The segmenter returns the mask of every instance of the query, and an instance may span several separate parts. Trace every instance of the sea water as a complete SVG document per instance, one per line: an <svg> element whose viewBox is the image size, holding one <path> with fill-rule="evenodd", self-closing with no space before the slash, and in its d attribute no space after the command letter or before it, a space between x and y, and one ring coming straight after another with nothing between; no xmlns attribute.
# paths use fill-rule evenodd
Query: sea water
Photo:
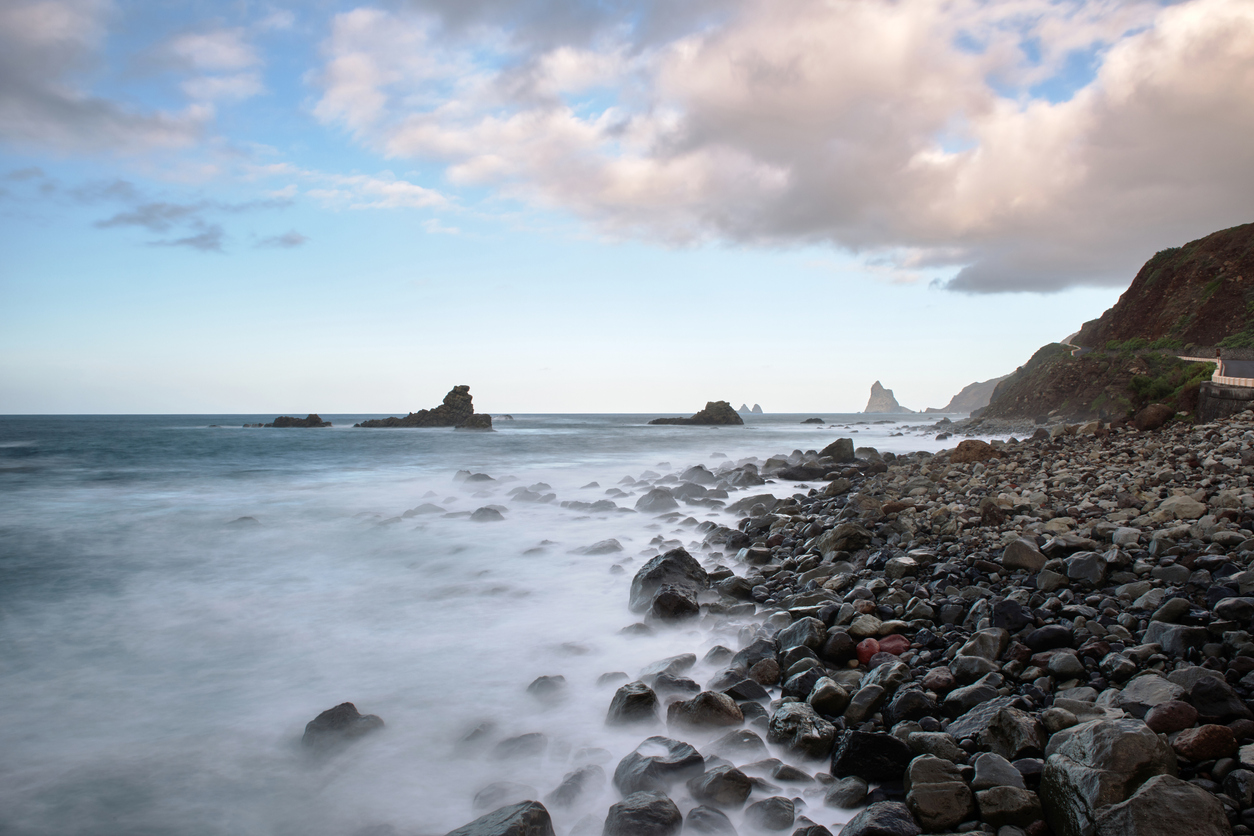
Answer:
<svg viewBox="0 0 1254 836"><path fill-rule="evenodd" d="M433 429L354 429L351 424L369 416L331 415L332 429L242 428L274 416L0 416L0 832L7 834L294 834L442 834L490 810L475 806L475 794L497 781L519 783L540 799L583 763L599 763L610 777L617 762L649 735L667 730L607 728L604 715L619 681L598 686L600 675L620 670L633 680L648 663L679 653L704 654L719 643L735 650L761 616L695 622L642 637L619 632L640 618L627 610L630 578L649 557L680 544L708 566L718 562L695 525L704 519L734 525L734 517L716 508L680 506L687 519L665 519L633 510L645 486L626 486L617 511L596 514L560 507L561 500L604 500L623 478L823 447L839 436L895 453L943 447L918 418L879 424L857 415L823 415L825 426L803 425L799 415L746 416L745 427L648 427L646 415L517 415L489 433ZM313 757L300 745L304 725L320 712L346 700L384 719L386 727L327 757ZM558 834L599 828L606 810L618 797L609 781L570 810L551 808ZM779 792L807 801L800 813L830 827L850 817L791 784ZM496 745L530 732L544 735L542 752L507 758ZM541 701L526 690L538 676L559 676L567 683L557 700ZM544 482L557 499L548 503L511 502L509 490ZM465 513L491 504L505 509L499 522L473 522ZM613 537L623 548L616 553L582 556L577 550ZM814 486L780 482L750 490L788 496ZM720 669L701 661L686 675L704 684ZM717 734L675 733L700 749ZM486 473L493 481L459 482L456 471ZM427 502L445 513L402 516ZM673 794L683 810L693 806L681 784ZM812 775L827 765L800 763Z"/></svg>

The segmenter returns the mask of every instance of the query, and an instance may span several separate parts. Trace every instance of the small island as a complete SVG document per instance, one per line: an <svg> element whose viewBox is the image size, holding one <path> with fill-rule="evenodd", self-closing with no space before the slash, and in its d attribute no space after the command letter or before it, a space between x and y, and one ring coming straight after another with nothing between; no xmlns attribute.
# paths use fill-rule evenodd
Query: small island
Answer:
<svg viewBox="0 0 1254 836"><path fill-rule="evenodd" d="M492 419L489 414L475 414L468 385L457 385L447 393L441 405L429 410L422 410L410 413L404 417L392 417L363 421L353 426L361 428L452 427L456 429L492 430Z"/></svg>
<svg viewBox="0 0 1254 836"><path fill-rule="evenodd" d="M707 402L705 408L688 418L660 418L650 421L649 425L743 425L743 420L727 401Z"/></svg>
<svg viewBox="0 0 1254 836"><path fill-rule="evenodd" d="M318 414L314 413L303 419L290 416L280 416L275 418L273 422L264 424L246 424L245 427L288 428L320 428L333 426L331 422L322 420Z"/></svg>

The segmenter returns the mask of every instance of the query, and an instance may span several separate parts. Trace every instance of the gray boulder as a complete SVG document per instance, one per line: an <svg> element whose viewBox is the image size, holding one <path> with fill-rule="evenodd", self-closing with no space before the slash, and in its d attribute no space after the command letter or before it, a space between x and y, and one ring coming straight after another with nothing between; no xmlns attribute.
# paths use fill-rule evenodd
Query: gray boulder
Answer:
<svg viewBox="0 0 1254 836"><path fill-rule="evenodd" d="M679 505L670 492L663 488L653 488L639 498L634 506L637 511L645 513L663 513L677 509Z"/></svg>
<svg viewBox="0 0 1254 836"><path fill-rule="evenodd" d="M1031 573L1039 572L1048 560L1038 549L1035 542L1020 538L1009 543L1003 550L1001 561L1002 566L1011 571L1025 571Z"/></svg>
<svg viewBox="0 0 1254 836"><path fill-rule="evenodd" d="M384 726L382 719L375 715L361 715L352 703L346 702L322 712L306 725L302 741L303 745L311 750L319 752L331 750Z"/></svg>
<svg viewBox="0 0 1254 836"><path fill-rule="evenodd" d="M655 736L647 739L621 760L616 768L613 780L614 784L623 795L652 790L666 791L674 783L702 774L704 770L704 758L689 744L660 736Z"/></svg>
<svg viewBox="0 0 1254 836"><path fill-rule="evenodd" d="M682 548L676 548L653 558L638 571L632 581L629 604L631 611L639 613L648 610L656 593L665 585L691 590L694 595L709 586L708 575L698 562Z"/></svg>
<svg viewBox="0 0 1254 836"><path fill-rule="evenodd" d="M952 762L930 755L922 755L913 759L907 768L904 782L907 790L906 803L918 823L928 832L940 832L949 830L972 817L975 810L975 800L971 791L963 780L961 770Z"/></svg>
<svg viewBox="0 0 1254 836"><path fill-rule="evenodd" d="M658 720L658 700L654 691L642 682L636 681L622 686L616 691L608 711L606 721L608 725L627 725L639 723L652 723Z"/></svg>
<svg viewBox="0 0 1254 836"><path fill-rule="evenodd" d="M683 823L682 815L673 801L662 792L652 791L642 791L627 795L624 799L610 807L602 831L603 836L672 836L680 831Z"/></svg>
<svg viewBox="0 0 1254 836"><path fill-rule="evenodd" d="M840 832L840 836L920 836L923 832L904 803L885 801L871 804L846 824Z"/></svg>
<svg viewBox="0 0 1254 836"><path fill-rule="evenodd" d="M737 768L730 766L720 766L689 780L686 784L694 799L703 804L711 804L723 807L739 808L745 802L753 788L753 781Z"/></svg>
<svg viewBox="0 0 1254 836"><path fill-rule="evenodd" d="M836 734L835 726L821 717L809 704L802 702L782 704L769 719L768 742L785 746L795 755L808 758L824 758L831 752Z"/></svg>
<svg viewBox="0 0 1254 836"><path fill-rule="evenodd" d="M448 833L447 836L554 836L554 832L549 814L543 805L534 801L524 801L517 804L500 808Z"/></svg>
<svg viewBox="0 0 1254 836"><path fill-rule="evenodd" d="M868 781L890 781L901 780L911 759L911 753L906 743L888 734L851 730L843 733L832 753L831 774L838 778L855 775Z"/></svg>
<svg viewBox="0 0 1254 836"><path fill-rule="evenodd" d="M795 818L795 805L791 799L780 796L774 796L750 805L745 812L745 820L760 830L781 831L792 827Z"/></svg>
<svg viewBox="0 0 1254 836"><path fill-rule="evenodd" d="M686 730L738 726L743 723L744 717L742 711L733 699L725 694L709 691L704 691L688 700L671 703L667 711L667 721L669 726Z"/></svg>
<svg viewBox="0 0 1254 836"><path fill-rule="evenodd" d="M1168 775L1159 775L1149 779L1127 800L1109 807L1100 813L1096 822L1096 836L1182 836L1229 836L1232 832L1222 804L1214 795L1195 785Z"/></svg>
<svg viewBox="0 0 1254 836"><path fill-rule="evenodd" d="M1091 836L1096 819L1104 808L1125 801L1145 782L1156 775L1174 775L1176 771L1175 755L1169 745L1140 721L1131 719L1116 720L1098 719L1061 730L1050 738L1040 792L1046 819L1057 836Z"/></svg>
<svg viewBox="0 0 1254 836"><path fill-rule="evenodd" d="M706 836L737 836L736 830L726 815L719 810L703 805L690 810L684 823L684 832L689 833L706 834Z"/></svg>

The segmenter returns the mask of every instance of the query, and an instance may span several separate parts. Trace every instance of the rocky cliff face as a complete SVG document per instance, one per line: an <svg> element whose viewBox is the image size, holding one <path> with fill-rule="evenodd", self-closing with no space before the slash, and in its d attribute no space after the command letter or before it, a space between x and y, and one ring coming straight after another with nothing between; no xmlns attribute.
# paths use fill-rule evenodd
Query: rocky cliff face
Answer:
<svg viewBox="0 0 1254 836"><path fill-rule="evenodd" d="M716 402L708 402L705 408L688 418L661 418L650 421L650 425L743 425L743 420L727 401L718 401Z"/></svg>
<svg viewBox="0 0 1254 836"><path fill-rule="evenodd" d="M946 406L938 409L929 407L923 411L930 413L969 414L987 406L998 383L1007 378L1008 374L988 381L973 383L967 386L954 396Z"/></svg>
<svg viewBox="0 0 1254 836"><path fill-rule="evenodd" d="M1254 222L1220 231L1182 246L1159 251L1143 266L1119 301L1098 319L1085 324L1073 341L1077 345L1092 348L1105 348L1112 342L1141 341L1163 347L1194 346L1254 347Z"/></svg>
<svg viewBox="0 0 1254 836"><path fill-rule="evenodd" d="M871 388L870 398L866 407L862 412L867 413L911 413L914 411L903 407L895 399L892 390L884 388L879 381L875 381Z"/></svg>
<svg viewBox="0 0 1254 836"><path fill-rule="evenodd" d="M446 427L490 428L491 422L490 415L477 416L474 412L472 398L469 392L469 386L461 385L454 387L445 397L441 405L429 410L421 410L401 418L397 417L364 421L353 426L369 428L423 427ZM486 427L482 425L486 417Z"/></svg>

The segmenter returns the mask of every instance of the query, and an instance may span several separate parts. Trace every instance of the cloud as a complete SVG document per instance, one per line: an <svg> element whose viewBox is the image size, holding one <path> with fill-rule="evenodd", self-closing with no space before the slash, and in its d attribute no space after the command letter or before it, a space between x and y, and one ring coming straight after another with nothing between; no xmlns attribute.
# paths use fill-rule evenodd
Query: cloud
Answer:
<svg viewBox="0 0 1254 836"><path fill-rule="evenodd" d="M182 238L149 242L151 246L176 247L184 247L204 252L211 252L224 253L223 245L225 234L221 226L213 224L198 233Z"/></svg>
<svg viewBox="0 0 1254 836"><path fill-rule="evenodd" d="M1192 0L1165 6L1155 2L920 0L908 3L799 0L785 4L756 0L693 5L686 13L669 9L683 4L413 0L402 12L360 8L334 19L314 114L385 156L438 162L454 184L487 187L502 196L575 214L606 234L680 243L721 240L753 246L824 245L867 254L877 267L920 281L956 273L948 288L970 292L1060 289L1074 284L1123 284L1154 250L1254 218L1254 9L1248 0ZM324 200L345 199L324 188Z"/></svg>
<svg viewBox="0 0 1254 836"><path fill-rule="evenodd" d="M310 239L304 235L294 230L292 230L280 235L264 238L259 241L256 246L262 248L273 248L290 249L302 246L307 243Z"/></svg>
<svg viewBox="0 0 1254 836"><path fill-rule="evenodd" d="M240 101L264 93L264 86L258 70L262 63L261 56L248 40L249 34L244 28L236 27L182 33L167 40L154 51L156 62L192 73L181 85L184 92L191 99L203 102Z"/></svg>
<svg viewBox="0 0 1254 836"><path fill-rule="evenodd" d="M108 4L103 0L8 0L0 6L0 141L47 150L142 152L154 149L187 147L199 139L210 114L202 108L190 107L176 113L139 109L93 94L81 84L98 62Z"/></svg>

